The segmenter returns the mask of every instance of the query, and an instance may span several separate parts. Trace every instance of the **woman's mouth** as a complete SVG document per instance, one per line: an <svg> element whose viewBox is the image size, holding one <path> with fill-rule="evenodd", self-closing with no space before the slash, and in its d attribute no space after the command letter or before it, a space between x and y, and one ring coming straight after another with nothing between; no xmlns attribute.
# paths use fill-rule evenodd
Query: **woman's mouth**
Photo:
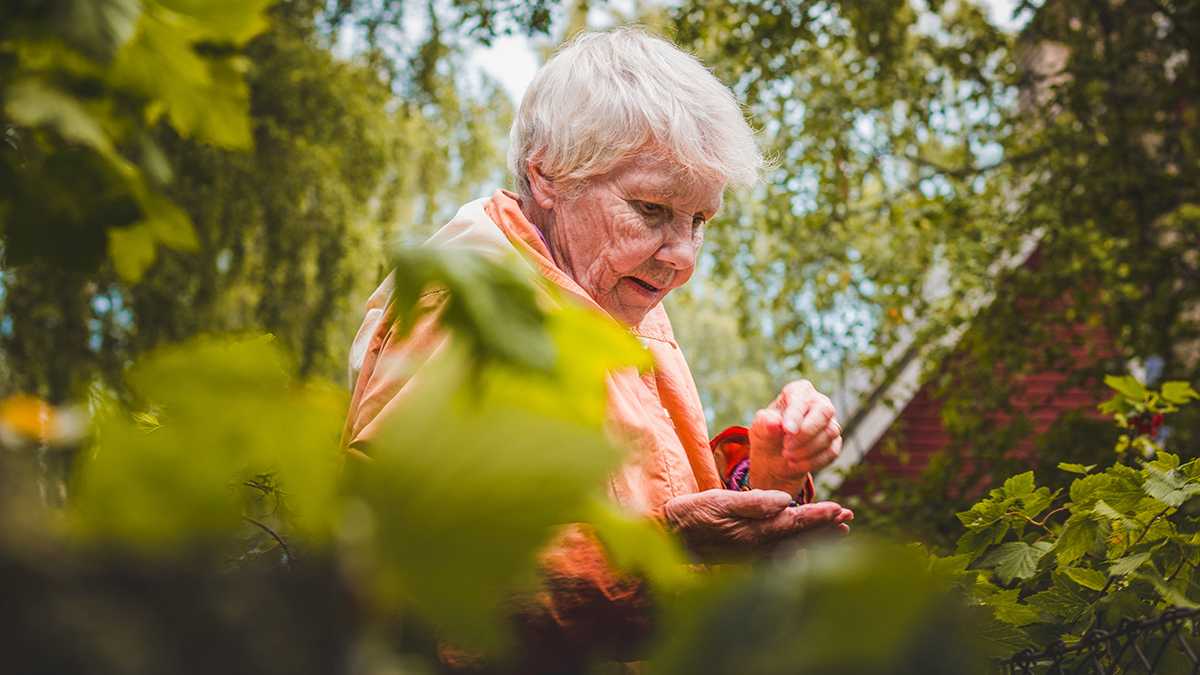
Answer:
<svg viewBox="0 0 1200 675"><path fill-rule="evenodd" d="M632 281L649 292L654 293L658 293L661 289L635 277L629 277Z"/></svg>
<svg viewBox="0 0 1200 675"><path fill-rule="evenodd" d="M623 285L628 288L628 292L632 292L635 296L643 299L643 301L656 301L661 295L662 289L641 279L631 276L627 276L622 279Z"/></svg>

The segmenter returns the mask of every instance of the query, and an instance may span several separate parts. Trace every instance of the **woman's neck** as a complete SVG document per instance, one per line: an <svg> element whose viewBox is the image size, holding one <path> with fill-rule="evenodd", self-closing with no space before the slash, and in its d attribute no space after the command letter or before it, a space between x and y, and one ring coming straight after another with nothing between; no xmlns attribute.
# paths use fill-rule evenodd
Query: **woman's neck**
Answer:
<svg viewBox="0 0 1200 675"><path fill-rule="evenodd" d="M566 273L567 268L560 256L560 248L557 244L557 239L555 229L555 219L553 211L541 208L532 198L522 196L519 200L521 211L526 218L537 230L555 265Z"/></svg>

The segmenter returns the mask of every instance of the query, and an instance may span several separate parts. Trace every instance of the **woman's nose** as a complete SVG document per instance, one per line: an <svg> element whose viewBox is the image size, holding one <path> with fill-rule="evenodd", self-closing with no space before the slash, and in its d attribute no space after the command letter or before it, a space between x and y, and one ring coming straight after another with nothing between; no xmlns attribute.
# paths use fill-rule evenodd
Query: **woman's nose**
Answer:
<svg viewBox="0 0 1200 675"><path fill-rule="evenodd" d="M689 221L685 226L672 226L667 234L666 238L655 255L655 259L677 270L687 270L694 267L696 255L696 241Z"/></svg>

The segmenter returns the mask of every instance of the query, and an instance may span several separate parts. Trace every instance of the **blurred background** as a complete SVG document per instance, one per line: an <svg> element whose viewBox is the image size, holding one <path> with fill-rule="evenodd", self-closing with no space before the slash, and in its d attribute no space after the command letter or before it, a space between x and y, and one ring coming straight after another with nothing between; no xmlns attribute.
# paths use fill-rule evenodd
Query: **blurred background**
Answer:
<svg viewBox="0 0 1200 675"><path fill-rule="evenodd" d="M1141 395L1167 382L1200 381L1200 3L1184 0L952 0L603 2L476 0L8 0L0 15L0 445L30 458L28 478L7 483L51 510L70 501L77 456L95 441L97 417L122 406L139 411L142 430L157 429L156 410L129 379L130 367L158 350L206 335L270 334L280 376L346 389L346 354L368 296L388 271L394 244L420 242L466 202L511 184L503 162L512 113L538 64L578 31L639 22L699 56L741 99L773 163L759 187L727 198L725 211L710 225L699 272L666 302L700 388L712 431L746 422L789 380L808 377L835 400L847 436L843 457L819 481L822 493L856 508L859 526L952 552L965 522L955 516L1012 475L1032 468L1041 484L1066 490L1077 476L1057 467L1113 464L1115 447L1194 457L1200 414L1187 407L1143 430L1134 423L1158 404ZM1108 374L1132 374L1136 405L1116 427L1096 407L1111 396Z"/></svg>

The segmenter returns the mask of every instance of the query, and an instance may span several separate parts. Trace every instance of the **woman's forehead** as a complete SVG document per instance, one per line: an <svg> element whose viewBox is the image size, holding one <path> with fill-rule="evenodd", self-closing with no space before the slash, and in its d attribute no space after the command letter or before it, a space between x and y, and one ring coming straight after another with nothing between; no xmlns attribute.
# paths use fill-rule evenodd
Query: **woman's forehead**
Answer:
<svg viewBox="0 0 1200 675"><path fill-rule="evenodd" d="M725 180L695 175L677 163L659 158L634 157L619 164L612 173L618 182L627 189L636 190L641 198L669 202L678 200L694 203L699 210L714 211L720 209Z"/></svg>

